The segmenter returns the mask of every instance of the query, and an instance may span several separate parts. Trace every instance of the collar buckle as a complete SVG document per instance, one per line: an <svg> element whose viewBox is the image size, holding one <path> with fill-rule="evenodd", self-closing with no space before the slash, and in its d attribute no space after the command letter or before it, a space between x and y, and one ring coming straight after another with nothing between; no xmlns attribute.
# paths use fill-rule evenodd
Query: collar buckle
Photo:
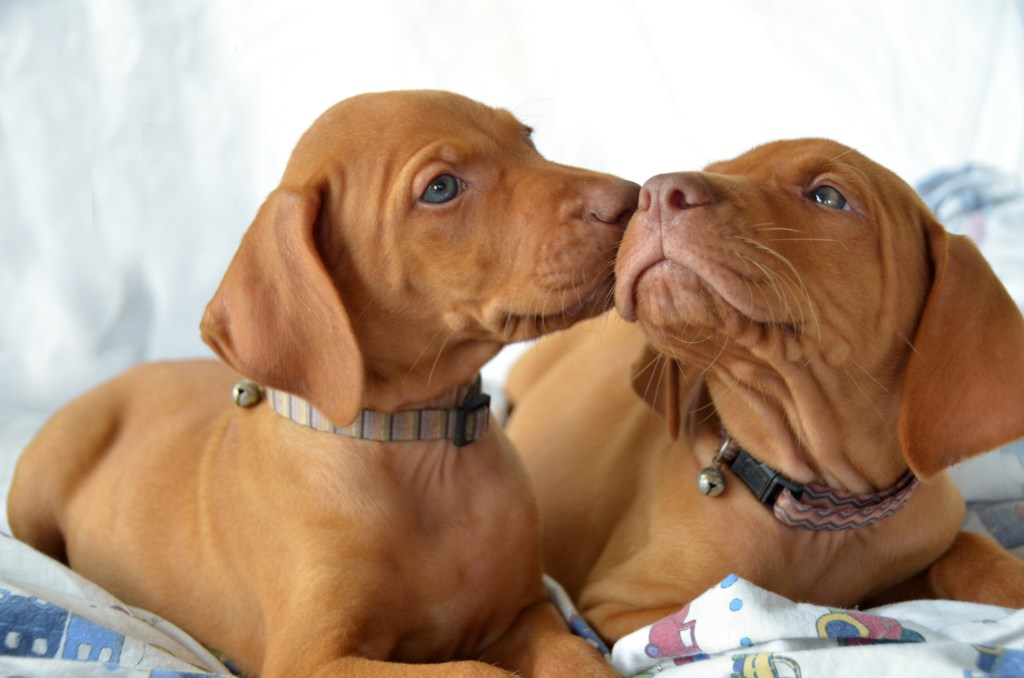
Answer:
<svg viewBox="0 0 1024 678"><path fill-rule="evenodd" d="M800 499L804 490L804 486L754 458L741 448L729 465L730 470L747 486L761 504L769 508L774 508L776 501L783 491L788 489L792 495L794 499Z"/></svg>
<svg viewBox="0 0 1024 678"><path fill-rule="evenodd" d="M469 396L457 408L454 434L452 438L453 444L459 448L469 444L478 438L476 434L481 424L479 415L482 411L483 417L489 417L490 397L488 393L478 392Z"/></svg>

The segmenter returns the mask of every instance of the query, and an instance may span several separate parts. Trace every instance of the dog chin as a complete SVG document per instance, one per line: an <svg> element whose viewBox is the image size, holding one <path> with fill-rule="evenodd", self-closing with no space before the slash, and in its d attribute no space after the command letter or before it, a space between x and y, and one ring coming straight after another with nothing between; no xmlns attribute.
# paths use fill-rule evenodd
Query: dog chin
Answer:
<svg viewBox="0 0 1024 678"><path fill-rule="evenodd" d="M510 310L499 311L488 315L496 319L489 323L492 332L504 342L511 343L535 339L547 334L567 328L579 322L603 313L613 306L615 281L613 277L608 277L580 298L578 302L566 308L562 308L555 312L544 314L524 312L510 304Z"/></svg>
<svg viewBox="0 0 1024 678"><path fill-rule="evenodd" d="M689 336L704 335L727 328L734 332L742 332L743 328L756 329L767 327L777 327L789 334L795 334L797 330L795 320L770 308L757 305L748 285L740 286L726 276L703 276L686 266L665 259L641 271L634 279L632 287L623 284L621 277L616 299L618 311L627 321L636 322L650 332L672 332Z"/></svg>
<svg viewBox="0 0 1024 678"><path fill-rule="evenodd" d="M619 312L626 320L655 328L678 323L689 324L692 319L705 324L698 319L707 313L706 308L711 302L711 293L704 281L695 272L666 258L635 275L631 286L626 279L620 279L616 295L616 305Z"/></svg>

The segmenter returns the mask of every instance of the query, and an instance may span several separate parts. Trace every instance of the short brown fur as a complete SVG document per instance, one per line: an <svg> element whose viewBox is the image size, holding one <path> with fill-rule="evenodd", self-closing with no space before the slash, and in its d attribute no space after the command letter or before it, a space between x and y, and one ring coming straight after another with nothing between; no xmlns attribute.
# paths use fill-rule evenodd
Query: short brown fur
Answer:
<svg viewBox="0 0 1024 678"><path fill-rule="evenodd" d="M543 591L537 508L518 456L494 421L485 437L461 449L448 440L384 443L351 439L302 427L272 412L266 402L244 410L231 402L231 387L242 375L309 400L340 426L350 423L362 407L386 411L457 405L455 391L505 344L559 328L608 308L613 254L636 203L638 186L620 179L548 162L535 151L527 129L510 114L446 92L372 93L347 100L328 110L299 141L282 179L245 235L202 321L202 336L224 360L153 364L136 368L71 402L37 435L18 464L8 508L15 535L59 558L129 603L160 613L250 672L264 676L501 675L504 669L537 675L613 675L600 654L569 633ZM432 205L420 200L435 177L458 176L460 192L451 200Z"/></svg>
<svg viewBox="0 0 1024 678"><path fill-rule="evenodd" d="M945 232L911 188L891 172L845 146L824 139L772 142L701 172L662 175L647 182L617 258L617 308L635 326L609 315L543 340L512 369L507 390L515 407L508 431L522 451L540 499L546 568L563 582L605 639L613 640L677 610L730 572L796 600L844 607L920 596L955 598L1024 608L1024 564L986 537L957 534L964 514L963 500L942 469L1024 435L1024 319L971 241ZM867 528L817 533L784 525L727 471L726 492L713 499L700 494L694 480L719 448L722 424L751 454L794 479L860 494L888 489L910 468L922 482L903 510ZM825 185L838 189L852 210L818 203L814 194Z"/></svg>

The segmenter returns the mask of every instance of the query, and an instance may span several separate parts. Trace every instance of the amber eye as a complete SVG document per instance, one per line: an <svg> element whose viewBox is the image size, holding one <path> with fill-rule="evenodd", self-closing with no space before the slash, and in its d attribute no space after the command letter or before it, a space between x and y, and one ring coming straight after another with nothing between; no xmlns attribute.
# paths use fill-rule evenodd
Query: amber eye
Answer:
<svg viewBox="0 0 1024 678"><path fill-rule="evenodd" d="M836 188L828 185L822 185L812 190L808 195L809 198L820 204L833 209L844 210L849 210L850 208L846 199Z"/></svg>
<svg viewBox="0 0 1024 678"><path fill-rule="evenodd" d="M435 204L439 204L451 201L459 194L461 186L458 178L450 174L443 174L433 178L421 197L424 202Z"/></svg>

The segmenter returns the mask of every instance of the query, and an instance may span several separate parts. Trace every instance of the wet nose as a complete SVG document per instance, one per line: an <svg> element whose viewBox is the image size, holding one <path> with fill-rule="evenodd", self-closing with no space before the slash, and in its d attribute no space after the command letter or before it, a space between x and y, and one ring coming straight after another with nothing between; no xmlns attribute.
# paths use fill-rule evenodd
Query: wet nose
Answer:
<svg viewBox="0 0 1024 678"><path fill-rule="evenodd" d="M667 214L710 204L714 201L714 196L708 181L698 172L682 172L655 176L647 181L641 189L639 200L639 209L646 211L655 209Z"/></svg>

